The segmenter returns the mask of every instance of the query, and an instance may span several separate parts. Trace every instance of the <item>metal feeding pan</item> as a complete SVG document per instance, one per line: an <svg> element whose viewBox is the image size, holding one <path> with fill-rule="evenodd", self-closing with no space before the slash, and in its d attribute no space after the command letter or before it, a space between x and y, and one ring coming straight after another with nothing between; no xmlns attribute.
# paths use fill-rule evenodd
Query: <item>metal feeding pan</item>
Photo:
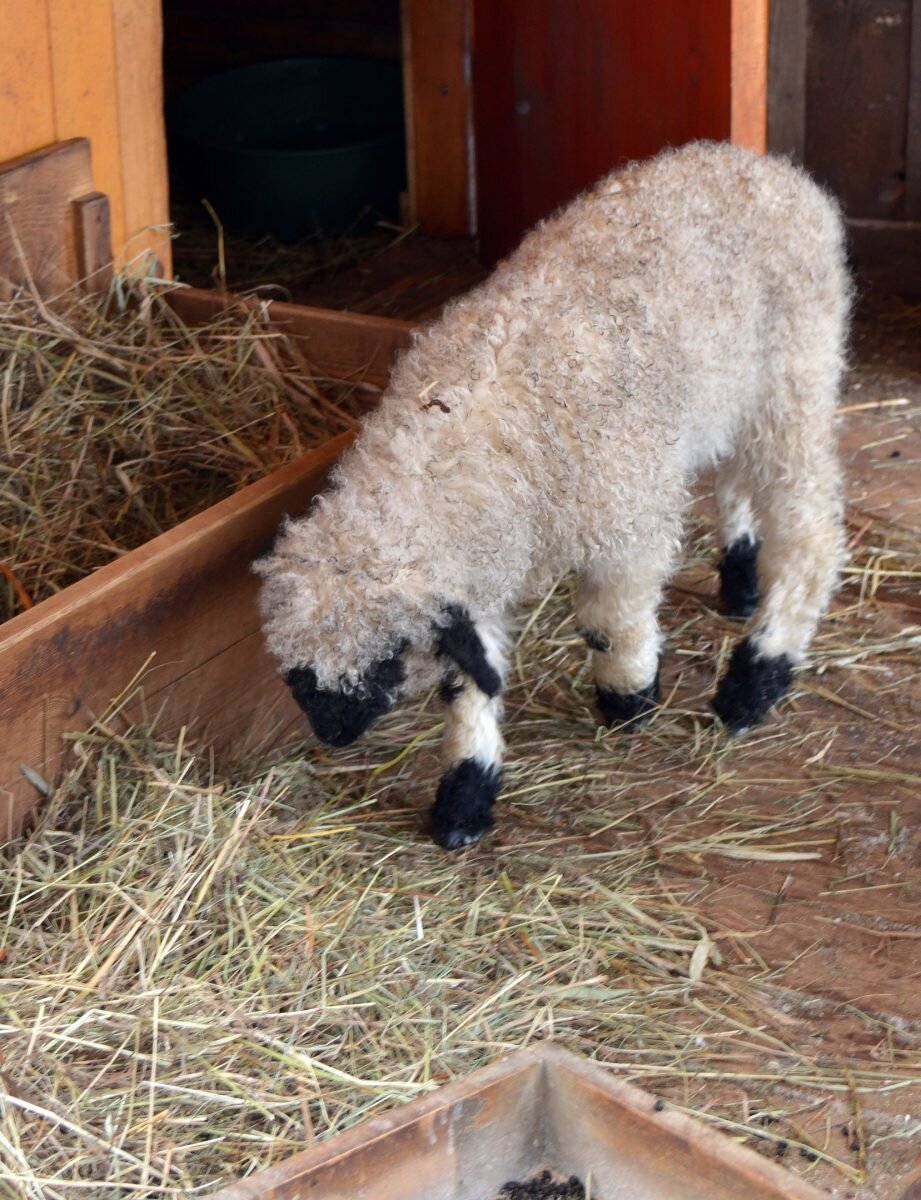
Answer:
<svg viewBox="0 0 921 1200"><path fill-rule="evenodd" d="M693 1118L658 1106L654 1096L619 1080L593 1062L545 1042L481 1070L213 1194L212 1200L492 1200L505 1181L527 1179L547 1167L564 1178L574 1174L589 1185L592 1200L821 1200L823 1193Z"/></svg>

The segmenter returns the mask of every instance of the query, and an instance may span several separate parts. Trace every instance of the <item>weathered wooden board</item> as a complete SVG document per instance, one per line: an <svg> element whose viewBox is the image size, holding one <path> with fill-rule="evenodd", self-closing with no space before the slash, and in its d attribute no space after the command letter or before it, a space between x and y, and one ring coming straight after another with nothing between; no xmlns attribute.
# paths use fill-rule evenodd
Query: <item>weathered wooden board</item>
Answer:
<svg viewBox="0 0 921 1200"><path fill-rule="evenodd" d="M848 243L856 268L860 284L882 295L898 295L912 299L921 299L921 221L900 221L850 220L847 224Z"/></svg>
<svg viewBox="0 0 921 1200"><path fill-rule="evenodd" d="M838 0L810 0L808 11L808 38L805 105L806 120L804 160L811 172L841 198L849 217L861 219L904 219L907 155L920 156L921 148L908 143L908 99L910 68L912 0L860 0L842 5Z"/></svg>
<svg viewBox="0 0 921 1200"><path fill-rule="evenodd" d="M803 159L806 123L805 97L806 93L807 0L772 0L770 8L767 116L767 149L774 153L787 154L800 163Z"/></svg>
<svg viewBox="0 0 921 1200"><path fill-rule="evenodd" d="M99 192L93 192L76 199L72 205L76 245L77 277L86 292L100 294L106 292L112 280L113 272L111 226L111 212L108 197Z"/></svg>
<svg viewBox="0 0 921 1200"><path fill-rule="evenodd" d="M189 324L203 323L232 307L260 308L270 323L299 342L312 367L320 374L336 378L361 380L380 386L386 384L395 355L410 344L414 323L400 320L256 299L244 299L230 294L187 288L171 293L169 300L178 315Z"/></svg>
<svg viewBox="0 0 921 1200"><path fill-rule="evenodd" d="M72 205L75 201L94 192L89 143L84 137L63 142L0 164L0 278L19 284L30 277L41 294L52 295L66 288L81 276Z"/></svg>
<svg viewBox="0 0 921 1200"><path fill-rule="evenodd" d="M819 1200L821 1193L754 1153L682 1113L655 1110L655 1098L590 1062L549 1043L514 1053L499 1063L397 1109L214 1194L214 1200L298 1200L309 1195L314 1200L487 1200L509 1179L524 1179L544 1168L591 1179L591 1194L599 1200L624 1196L636 1200Z"/></svg>

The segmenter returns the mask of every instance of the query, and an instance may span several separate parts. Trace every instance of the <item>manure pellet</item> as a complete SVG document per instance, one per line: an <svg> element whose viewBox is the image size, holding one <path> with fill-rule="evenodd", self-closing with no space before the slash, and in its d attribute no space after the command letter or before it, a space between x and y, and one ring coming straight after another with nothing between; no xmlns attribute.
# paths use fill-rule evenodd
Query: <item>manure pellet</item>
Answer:
<svg viewBox="0 0 921 1200"><path fill-rule="evenodd" d="M565 1180L554 1179L550 1171L546 1170L524 1182L512 1181L505 1183L497 1195L496 1200L585 1200L585 1188L581 1181L574 1175Z"/></svg>

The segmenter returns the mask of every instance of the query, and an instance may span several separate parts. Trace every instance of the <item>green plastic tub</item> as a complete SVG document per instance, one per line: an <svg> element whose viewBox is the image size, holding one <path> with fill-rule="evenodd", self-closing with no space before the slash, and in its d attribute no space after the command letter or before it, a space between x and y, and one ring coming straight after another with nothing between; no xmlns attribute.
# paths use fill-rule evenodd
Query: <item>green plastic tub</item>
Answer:
<svg viewBox="0 0 921 1200"><path fill-rule="evenodd" d="M345 58L314 58L270 62L224 72L192 86L172 102L168 115L172 146L178 150L184 177L200 197L208 199L226 226L256 235L270 234L287 243L318 232L339 233L352 226L368 211L395 216L398 194L406 184L401 67L397 63Z"/></svg>

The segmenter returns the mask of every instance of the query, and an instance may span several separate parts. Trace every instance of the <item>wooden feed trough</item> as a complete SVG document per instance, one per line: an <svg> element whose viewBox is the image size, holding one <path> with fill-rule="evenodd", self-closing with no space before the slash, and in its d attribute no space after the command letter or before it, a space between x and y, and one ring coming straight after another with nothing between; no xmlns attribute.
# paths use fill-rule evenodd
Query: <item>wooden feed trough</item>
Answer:
<svg viewBox="0 0 921 1200"><path fill-rule="evenodd" d="M27 814L59 776L67 745L65 734L89 728L143 671L143 709L136 699L129 709L134 717L146 711L163 733L190 726L220 747L265 748L299 727L299 714L263 648L256 605L257 580L250 571L250 563L270 546L282 515L301 513L324 483L330 466L349 442L343 435L199 514L0 626L0 841L17 834ZM410 323L274 303L266 306L270 323L301 343L317 370L328 377L386 383L395 353L409 342ZM204 322L238 300L191 289L175 293L172 303L186 323Z"/></svg>
<svg viewBox="0 0 921 1200"><path fill-rule="evenodd" d="M823 1193L687 1115L659 1107L653 1095L617 1079L596 1064L550 1043L542 1043L436 1091L213 1194L213 1200L427 1200L492 1200L507 1180L525 1181L546 1168L563 1179L576 1174L593 1200L818 1200Z"/></svg>

